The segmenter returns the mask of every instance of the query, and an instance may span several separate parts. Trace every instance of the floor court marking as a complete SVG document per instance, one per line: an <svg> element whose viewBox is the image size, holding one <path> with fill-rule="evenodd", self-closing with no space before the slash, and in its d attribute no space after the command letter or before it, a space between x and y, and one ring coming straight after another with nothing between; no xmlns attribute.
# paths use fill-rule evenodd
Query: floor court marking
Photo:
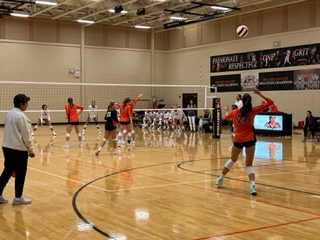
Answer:
<svg viewBox="0 0 320 240"><path fill-rule="evenodd" d="M242 230L226 233L218 234L207 236L197 238L193 238L193 240L203 240L216 237L220 237L233 235L243 233L251 232L265 229L278 227L287 225L310 221L320 219L320 216L316 216L318 217L306 218L308 219L303 219L287 222L280 223L276 224L263 226L255 228Z"/></svg>
<svg viewBox="0 0 320 240"><path fill-rule="evenodd" d="M177 185L187 185L195 183L205 182L212 181L210 180L202 180L204 181L200 181L184 182L176 183L161 185L151 186L154 187L161 187ZM35 171L41 172L49 175L63 179L68 179L65 177L63 177L59 175L50 173L46 171L43 171L32 167L28 167L31 169ZM273 227L284 225L291 224L291 222L290 223L285 223L269 226L258 228L256 230ZM106 189L93 186L94 185L89 185L92 187L105 191ZM144 166L139 168L145 168L157 166L158 165L151 165L149 166ZM136 170L136 168L132 169L127 169L123 171L122 172L124 172L125 171ZM170 163L162 163L159 165L168 164L172 164L172 162L168 162ZM253 230L245 230L243 231L240 232L253 231L255 230ZM297 222L308 221L306 220L298 220L300 221L295 221ZM237 233L227 233L228 235L235 234ZM113 173L115 174L119 174L121 171L117 172ZM102 179L108 176L110 175L105 175L107 176L103 176ZM220 235L220 236L224 236L227 234L222 234L224 235ZM135 189L142 189L140 188L132 188ZM81 182L80 182L78 183L85 184ZM320 217L316 217L315 219L319 218ZM194 186L190 185L193 187L196 187ZM292 223L296 223L294 222L292 222ZM181 162L184 163L186 162ZM166 179L161 179L164 180ZM217 191L212 191L215 192ZM266 203L269 204L271 203ZM311 220L313 219L308 219Z"/></svg>
<svg viewBox="0 0 320 240"><path fill-rule="evenodd" d="M87 183L78 189L74 195L72 201L72 205L74 209L75 212L82 221L88 224L92 224L94 230L95 230L101 234L110 238L112 238L112 236L95 226L84 217L80 212L77 207L76 201L77 199L78 194L86 187L91 185L92 183L97 181L108 176L107 174L107 176L103 176L93 180ZM127 169L124 171L129 171L152 167L169 164L172 164L172 162L168 162L164 163L161 163L147 166L143 166L135 168ZM176 184L189 186L191 187L195 187L203 189L205 189L202 187L190 185L187 181L183 183L176 183L157 186L151 186L154 187L171 186ZM271 204L267 202L264 204L268 204L288 209L306 213L308 212L306 212L301 210L293 209L287 207ZM234 197L245 199L244 197L232 195ZM212 188L210 192L219 192L217 191ZM204 180L202 181L195 181L197 182L206 182L209 180ZM165 180L168 181L168 179L158 178L157 179ZM116 172L111 175L115 174L119 174L121 172ZM229 194L223 193L221 194L230 195L230 192ZM181 165L185 162L180 162ZM151 176L143 174L146 176L151 177ZM315 214L313 213L307 213L309 214ZM136 189L140 189L142 188L138 188ZM193 183L195 182L193 181L194 182L190 182Z"/></svg>
<svg viewBox="0 0 320 240"><path fill-rule="evenodd" d="M131 188L133 190L148 189L155 188L164 187L168 186L181 185L205 182L209 182L212 180L200 180L202 181L181 182L173 182L172 184L168 184L156 185L147 187ZM314 195L320 195L320 193L309 192L305 191L297 190L290 188L281 187L273 185L270 185L262 183L257 183L260 185L272 187L282 189L299 192ZM37 169L32 167L27 167L33 170L66 180L68 179L67 177L63 177L59 175L53 174L49 172ZM152 167L160 165L173 164L170 162L166 162L168 163L161 163L154 165L149 165L138 167L139 168L145 168ZM107 189L95 186L94 185L90 185L90 187L104 191L109 192ZM249 182L242 179L229 177L226 177L227 179L232 180L247 182ZM192 171L185 168L180 168L183 170L193 173L200 173L201 175L201 172L196 171ZM271 175L282 174L284 173L277 173L275 174L259 174L259 176L266 176ZM134 168L132 169L127 169L122 171L116 172L115 173L115 174L126 171L135 170L138 168ZM186 161L176 164L180 166L186 163L190 163L190 161ZM83 185L87 183L84 182L76 181L72 180L70 181L76 182ZM168 181L168 180L162 178L158 178L159 180L163 180ZM104 177L108 177L108 175L104 175ZM291 173L293 172L289 172L287 173ZM154 176L151 178L155 178ZM122 191L126 191L125 189ZM246 177L246 174L245 176L242 177Z"/></svg>

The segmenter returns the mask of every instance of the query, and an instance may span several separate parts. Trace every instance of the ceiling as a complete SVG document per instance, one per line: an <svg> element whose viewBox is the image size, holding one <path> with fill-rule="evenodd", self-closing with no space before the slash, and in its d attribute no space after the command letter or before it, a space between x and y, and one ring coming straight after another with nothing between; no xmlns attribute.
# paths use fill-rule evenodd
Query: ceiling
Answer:
<svg viewBox="0 0 320 240"><path fill-rule="evenodd" d="M108 24L116 26L121 26L132 27L137 25L148 26L152 28L170 28L207 20L224 17L230 15L247 13L305 1L306 0L42 0L45 1L55 1L57 5L51 6L35 3L35 0L0 0L0 17L6 17L13 12L20 11L28 13L30 18L45 18L53 20L66 20L68 21L87 20L95 21L93 24ZM127 13L121 13L109 12L110 9L114 10L116 6L121 6ZM228 11L215 9L211 8L212 4L231 8ZM182 17L184 20L171 20L171 16Z"/></svg>

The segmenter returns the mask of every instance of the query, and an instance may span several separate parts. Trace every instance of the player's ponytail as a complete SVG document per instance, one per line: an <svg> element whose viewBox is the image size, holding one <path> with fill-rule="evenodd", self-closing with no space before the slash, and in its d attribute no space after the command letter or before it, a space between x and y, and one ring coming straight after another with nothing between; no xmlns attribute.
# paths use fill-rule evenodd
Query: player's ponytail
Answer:
<svg viewBox="0 0 320 240"><path fill-rule="evenodd" d="M246 94L243 95L242 99L243 105L241 109L240 110L241 116L246 115L251 112L252 108L252 100L251 95L246 93Z"/></svg>
<svg viewBox="0 0 320 240"><path fill-rule="evenodd" d="M71 108L73 108L74 107L73 100L72 98L68 98L68 103Z"/></svg>
<svg viewBox="0 0 320 240"><path fill-rule="evenodd" d="M127 97L127 98L124 99L122 106L122 107L124 110L126 106L131 100L131 99Z"/></svg>

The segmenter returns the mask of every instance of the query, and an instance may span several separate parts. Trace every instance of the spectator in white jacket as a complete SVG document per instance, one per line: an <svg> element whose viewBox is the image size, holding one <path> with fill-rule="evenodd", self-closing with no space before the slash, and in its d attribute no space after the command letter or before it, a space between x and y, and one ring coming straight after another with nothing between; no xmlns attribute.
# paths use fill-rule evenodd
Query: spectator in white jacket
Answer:
<svg viewBox="0 0 320 240"><path fill-rule="evenodd" d="M13 98L14 108L6 115L3 137L3 142L2 146L4 158L4 169L0 177L0 204L6 203L9 201L2 196L3 191L11 176L15 176L15 196L12 203L14 205L27 204L31 204L31 199L27 199L22 196L28 164L28 157L34 158L35 157L32 140L32 131L31 122L23 112L28 108L28 102L30 98L23 94L18 94Z"/></svg>

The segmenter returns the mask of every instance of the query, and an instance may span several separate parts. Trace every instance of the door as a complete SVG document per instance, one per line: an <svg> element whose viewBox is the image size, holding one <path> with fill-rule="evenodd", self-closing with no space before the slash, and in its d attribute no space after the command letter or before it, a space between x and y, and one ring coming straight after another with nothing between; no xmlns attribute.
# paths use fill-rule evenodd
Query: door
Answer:
<svg viewBox="0 0 320 240"><path fill-rule="evenodd" d="M182 101L182 108L185 109L186 109L189 104L190 104L190 100L192 100L194 105L197 107L198 107L197 97L197 93L183 93L182 96L183 100ZM187 117L187 110L184 110L184 112L186 115ZM196 113L196 118L197 116L197 111L195 111Z"/></svg>

